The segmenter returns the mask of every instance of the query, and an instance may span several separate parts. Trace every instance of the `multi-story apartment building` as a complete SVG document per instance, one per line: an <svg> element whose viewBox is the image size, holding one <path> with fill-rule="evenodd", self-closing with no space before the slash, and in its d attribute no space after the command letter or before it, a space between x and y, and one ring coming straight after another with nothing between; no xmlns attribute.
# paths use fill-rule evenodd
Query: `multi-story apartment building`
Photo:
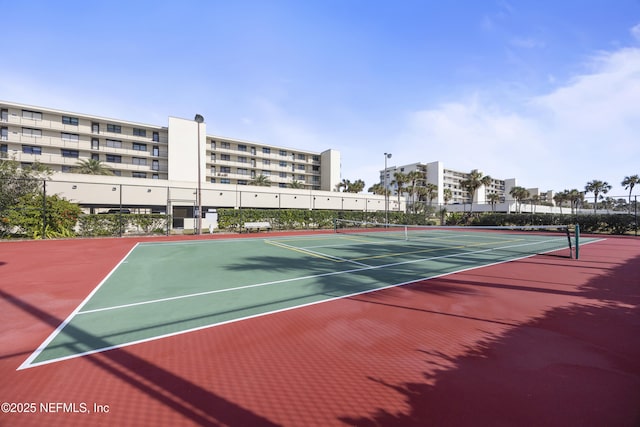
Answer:
<svg viewBox="0 0 640 427"><path fill-rule="evenodd" d="M449 189L451 193L451 199L446 202L449 204L467 204L471 202L471 196L461 183L469 177L470 172L457 171L452 169L445 168L442 162L437 161L429 163L416 163L400 166L394 166L387 168L386 172L387 176L386 180L387 186L392 192L397 192L397 185L393 184L393 176L396 171L405 174L415 171L419 171L425 174L426 178L426 183L437 184L437 197L432 202L439 204L444 204L444 190ZM481 186L476 192L473 198L473 202L481 204L488 202L488 196L491 194L498 194L500 203L513 199L509 194L510 190L517 185L515 178L505 179L498 179L490 175L492 180L488 186ZM380 183L384 182L385 171L380 171ZM529 190L531 194L539 194L538 189L533 188ZM548 201L548 197L545 197L545 201Z"/></svg>
<svg viewBox="0 0 640 427"><path fill-rule="evenodd" d="M340 180L340 152L333 150L318 152L287 148L216 136L206 135L206 123L170 117L168 126L153 125L95 116L83 113L75 113L0 101L0 150L23 164L38 162L47 166L55 172L73 173L81 160L95 159L108 166L114 175L124 177L190 182L198 181L197 171L200 171L200 182L236 185L248 185L261 174L270 180L272 186L287 188L294 183L303 189L331 191Z"/></svg>
<svg viewBox="0 0 640 427"><path fill-rule="evenodd" d="M169 116L167 126L154 125L0 101L0 157L12 158L24 165L40 162L54 172L45 185L47 194L57 194L77 203L88 212L104 212L112 208L131 209L137 212L164 212L172 214L174 228L191 228L199 214L202 218L219 208L314 209L372 211L405 209L404 200L399 200L387 205L382 196L335 192L336 185L341 181L340 151L330 149L319 152L270 145L207 134L204 119L198 115L192 120ZM110 170L111 175L105 176L77 173L78 164L93 159ZM256 185L260 175L268 179L268 186Z"/></svg>

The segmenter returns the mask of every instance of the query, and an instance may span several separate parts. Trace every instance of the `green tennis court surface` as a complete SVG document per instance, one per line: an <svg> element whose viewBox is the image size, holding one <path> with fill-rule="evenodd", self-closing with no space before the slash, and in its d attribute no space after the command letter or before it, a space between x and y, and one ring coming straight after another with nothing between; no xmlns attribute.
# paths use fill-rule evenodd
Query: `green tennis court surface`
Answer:
<svg viewBox="0 0 640 427"><path fill-rule="evenodd" d="M216 325L330 300L538 254L552 252L554 256L564 256L571 263L567 237L561 233L493 232L472 232L442 229L424 232L407 241L405 234L392 232L321 235L259 239L238 239L177 242L139 243L86 299L20 367L25 368L210 327Z"/></svg>

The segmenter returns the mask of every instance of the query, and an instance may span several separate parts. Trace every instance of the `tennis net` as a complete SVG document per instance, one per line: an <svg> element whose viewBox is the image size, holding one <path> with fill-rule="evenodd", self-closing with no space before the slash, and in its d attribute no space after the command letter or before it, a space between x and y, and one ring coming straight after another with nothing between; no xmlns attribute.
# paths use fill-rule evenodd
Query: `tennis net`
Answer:
<svg viewBox="0 0 640 427"><path fill-rule="evenodd" d="M426 242L430 244L455 245L482 246L497 250L512 250L521 253L539 254L562 250L569 258L573 258L578 249L572 228L566 225L497 226L434 226L390 224L337 219L334 222L334 229L337 234L346 234L375 239L394 241L405 241L414 243Z"/></svg>

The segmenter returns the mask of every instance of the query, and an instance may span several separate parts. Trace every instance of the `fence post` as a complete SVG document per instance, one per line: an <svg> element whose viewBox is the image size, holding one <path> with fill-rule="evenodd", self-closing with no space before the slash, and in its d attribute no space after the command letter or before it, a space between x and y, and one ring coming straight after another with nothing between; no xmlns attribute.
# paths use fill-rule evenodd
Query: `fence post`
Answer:
<svg viewBox="0 0 640 427"><path fill-rule="evenodd" d="M580 236L580 228L579 223L576 222L575 227L575 258L576 260L579 259L579 250L580 246L579 242Z"/></svg>
<svg viewBox="0 0 640 427"><path fill-rule="evenodd" d="M637 200L637 196L634 196L634 209L635 227L635 236L638 236L638 217L637 206L638 202Z"/></svg>
<svg viewBox="0 0 640 427"><path fill-rule="evenodd" d="M46 239L46 179L44 179L43 182L43 205L42 220L43 218L42 239Z"/></svg>

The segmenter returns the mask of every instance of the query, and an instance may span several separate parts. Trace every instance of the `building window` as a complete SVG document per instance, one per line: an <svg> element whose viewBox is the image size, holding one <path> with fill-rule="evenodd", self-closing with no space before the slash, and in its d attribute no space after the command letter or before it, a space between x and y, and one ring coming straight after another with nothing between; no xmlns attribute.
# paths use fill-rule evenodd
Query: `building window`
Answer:
<svg viewBox="0 0 640 427"><path fill-rule="evenodd" d="M227 142L222 141L220 144L222 149L230 149L230 144L231 143Z"/></svg>
<svg viewBox="0 0 640 427"><path fill-rule="evenodd" d="M71 167L67 165L62 165L61 170L61 172L63 172L67 173L72 172Z"/></svg>
<svg viewBox="0 0 640 427"><path fill-rule="evenodd" d="M152 179L159 179L159 174L155 173L152 175Z"/></svg>
<svg viewBox="0 0 640 427"><path fill-rule="evenodd" d="M247 146L245 145L238 145L238 151L245 152L247 151Z"/></svg>
<svg viewBox="0 0 640 427"><path fill-rule="evenodd" d="M146 166L147 164L147 162L145 158L139 158L133 157L132 160L132 164L137 165L141 165Z"/></svg>
<svg viewBox="0 0 640 427"><path fill-rule="evenodd" d="M99 139L95 138L92 138L91 144L91 148L94 150L98 150L99 148Z"/></svg>
<svg viewBox="0 0 640 427"><path fill-rule="evenodd" d="M281 178L285 178L287 177L287 173L285 172L279 172L279 177Z"/></svg>
<svg viewBox="0 0 640 427"><path fill-rule="evenodd" d="M112 163L122 163L122 159L120 155L115 155L107 154L106 157L106 161Z"/></svg>
<svg viewBox="0 0 640 427"><path fill-rule="evenodd" d="M77 142L79 141L79 136L78 134L66 133L62 132L61 135L62 140Z"/></svg>
<svg viewBox="0 0 640 427"><path fill-rule="evenodd" d="M147 146L146 144L138 143L133 143L133 150L138 151L147 151Z"/></svg>
<svg viewBox="0 0 640 427"><path fill-rule="evenodd" d="M92 133L100 133L99 129L100 127L98 123L92 122L91 127L91 128Z"/></svg>
<svg viewBox="0 0 640 427"><path fill-rule="evenodd" d="M262 162L263 165L267 166L271 164L270 160L268 159L263 159Z"/></svg>
<svg viewBox="0 0 640 427"><path fill-rule="evenodd" d="M153 160L152 163L152 170L157 171L159 170L159 161L157 160Z"/></svg>
<svg viewBox="0 0 640 427"><path fill-rule="evenodd" d="M153 136L152 140L155 142L159 142L159 133L157 132L153 132Z"/></svg>
<svg viewBox="0 0 640 427"><path fill-rule="evenodd" d="M226 178L222 178L220 181L221 184L230 184L230 179Z"/></svg>
<svg viewBox="0 0 640 427"><path fill-rule="evenodd" d="M62 123L65 124L71 125L78 126L79 122L78 118L74 117L64 116L62 116Z"/></svg>
<svg viewBox="0 0 640 427"><path fill-rule="evenodd" d="M146 131L145 129L133 128L133 135L135 136L146 137Z"/></svg>
<svg viewBox="0 0 640 427"><path fill-rule="evenodd" d="M122 171L118 170L112 170L113 175L116 176L122 176Z"/></svg>
<svg viewBox="0 0 640 427"><path fill-rule="evenodd" d="M215 178L211 178L210 181L210 183L216 183L216 179Z"/></svg>
<svg viewBox="0 0 640 427"><path fill-rule="evenodd" d="M107 124L107 130L108 132L117 133L121 133L121 126L119 125L111 124Z"/></svg>
<svg viewBox="0 0 640 427"><path fill-rule="evenodd" d="M0 121L8 121L8 109L0 109Z"/></svg>
<svg viewBox="0 0 640 427"><path fill-rule="evenodd" d="M271 172L267 170L262 170L261 173L263 176L267 177L271 176Z"/></svg>
<svg viewBox="0 0 640 427"><path fill-rule="evenodd" d="M281 188L285 188L287 187L286 183L279 183L278 187Z"/></svg>
<svg viewBox="0 0 640 427"><path fill-rule="evenodd" d="M271 153L271 149L267 147L263 147L262 150L263 154L269 154Z"/></svg>
<svg viewBox="0 0 640 427"><path fill-rule="evenodd" d="M239 185L248 185L248 181L246 180L238 180L237 183Z"/></svg>
<svg viewBox="0 0 640 427"><path fill-rule="evenodd" d="M279 164L280 167L287 167L287 162L283 161L280 161Z"/></svg>
<svg viewBox="0 0 640 427"><path fill-rule="evenodd" d="M210 146L211 146L211 150L215 150L216 148L216 142L213 140L212 139Z"/></svg>
<svg viewBox="0 0 640 427"><path fill-rule="evenodd" d="M220 156L222 161L229 161L231 160L231 156L227 154L221 154L221 156Z"/></svg>
<svg viewBox="0 0 640 427"><path fill-rule="evenodd" d="M6 144L0 144L0 153L8 153L8 145Z"/></svg>
<svg viewBox="0 0 640 427"><path fill-rule="evenodd" d="M297 164L297 169L300 170L304 171L305 169L305 165L303 165L299 164L298 166Z"/></svg>
<svg viewBox="0 0 640 427"><path fill-rule="evenodd" d="M222 166L224 167L220 167L220 172L223 173L227 174L231 172L231 168L230 167Z"/></svg>
<svg viewBox="0 0 640 427"><path fill-rule="evenodd" d="M22 118L26 119L41 120L42 120L42 113L28 110L22 110Z"/></svg>
<svg viewBox="0 0 640 427"><path fill-rule="evenodd" d="M240 175L248 175L248 169L238 168L237 170L237 174Z"/></svg>
<svg viewBox="0 0 640 427"><path fill-rule="evenodd" d="M305 176L303 175L298 175L298 180L303 181L304 183L305 179Z"/></svg>
<svg viewBox="0 0 640 427"><path fill-rule="evenodd" d="M23 136L33 137L38 138L42 136L42 130L39 129L23 128L22 131Z"/></svg>
<svg viewBox="0 0 640 427"><path fill-rule="evenodd" d="M320 161L320 156L316 155L313 156L313 161Z"/></svg>
<svg viewBox="0 0 640 427"><path fill-rule="evenodd" d="M304 160L302 161L306 160L306 155L304 154L298 154L297 156L298 160Z"/></svg>
<svg viewBox="0 0 640 427"><path fill-rule="evenodd" d="M146 178L147 176L148 175L144 172L132 172L132 177L135 178Z"/></svg>
<svg viewBox="0 0 640 427"><path fill-rule="evenodd" d="M61 149L61 153L62 157L66 157L77 158L79 157L79 151L77 150Z"/></svg>
<svg viewBox="0 0 640 427"><path fill-rule="evenodd" d="M122 141L118 140L114 140L108 139L106 141L106 146L112 148L122 148Z"/></svg>
<svg viewBox="0 0 640 427"><path fill-rule="evenodd" d="M279 153L280 156L285 156L285 157L287 156L287 152L283 150L280 150Z"/></svg>
<svg viewBox="0 0 640 427"><path fill-rule="evenodd" d="M153 156L155 157L159 157L159 147L157 146L153 146L152 153Z"/></svg>
<svg viewBox="0 0 640 427"><path fill-rule="evenodd" d="M22 148L22 152L26 154L41 155L42 153L42 148L37 146L31 146L23 145Z"/></svg>
<svg viewBox="0 0 640 427"><path fill-rule="evenodd" d="M247 157L241 157L239 156L237 160L240 163L247 163Z"/></svg>
<svg viewBox="0 0 640 427"><path fill-rule="evenodd" d="M0 140L8 140L8 129L7 127L4 127L0 128Z"/></svg>
<svg viewBox="0 0 640 427"><path fill-rule="evenodd" d="M312 166L312 170L315 172L319 172L320 170L319 166Z"/></svg>
<svg viewBox="0 0 640 427"><path fill-rule="evenodd" d="M93 160L99 161L99 154L95 153L93 153L92 152L91 157Z"/></svg>

